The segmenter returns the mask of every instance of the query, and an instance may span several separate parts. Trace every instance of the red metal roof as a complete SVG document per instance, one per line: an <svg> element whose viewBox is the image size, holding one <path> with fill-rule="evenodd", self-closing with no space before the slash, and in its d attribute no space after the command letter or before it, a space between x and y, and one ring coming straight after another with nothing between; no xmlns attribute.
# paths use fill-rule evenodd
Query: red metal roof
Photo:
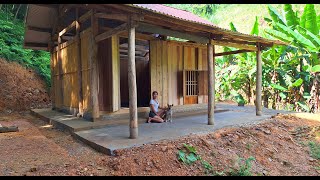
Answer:
<svg viewBox="0 0 320 180"><path fill-rule="evenodd" d="M209 21L202 18L190 12L182 10L167 6L159 4L133 4L134 7L137 7L153 11L154 12L155 12L167 15L180 19L189 21L194 22L215 26L214 24Z"/></svg>

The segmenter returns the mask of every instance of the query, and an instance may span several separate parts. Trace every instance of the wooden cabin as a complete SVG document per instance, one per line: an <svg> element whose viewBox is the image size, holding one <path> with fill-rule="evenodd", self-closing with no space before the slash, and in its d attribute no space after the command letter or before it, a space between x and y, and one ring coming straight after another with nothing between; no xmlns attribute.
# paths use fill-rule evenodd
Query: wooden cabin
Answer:
<svg viewBox="0 0 320 180"><path fill-rule="evenodd" d="M283 43L279 41L265 39L261 37L244 34L220 28L209 22L189 12L158 4L35 4L29 4L26 21L26 29L24 43L25 48L48 50L51 54L52 86L51 93L53 108L73 114L82 115L85 119L98 120L102 114L116 112L125 107L129 107L130 113L130 138L136 138L138 133L137 116L137 108L149 106L152 91L158 91L161 105L172 104L176 106L184 106L190 104L208 104L208 124L212 125L214 121L214 59L218 56L257 51L257 115L261 115L261 81L262 77L261 52L264 48ZM232 52L215 53L215 45L234 47L240 49ZM171 37L183 39L188 41L174 41Z"/></svg>

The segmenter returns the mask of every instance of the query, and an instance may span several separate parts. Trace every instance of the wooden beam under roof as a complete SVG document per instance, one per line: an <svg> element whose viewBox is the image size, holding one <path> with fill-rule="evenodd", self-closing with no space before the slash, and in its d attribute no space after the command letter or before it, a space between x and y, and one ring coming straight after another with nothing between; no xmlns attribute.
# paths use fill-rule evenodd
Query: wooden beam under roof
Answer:
<svg viewBox="0 0 320 180"><path fill-rule="evenodd" d="M106 32L100 34L95 37L95 41L98 42L108 38L114 35L116 35L127 30L128 27L126 26L128 26L127 23L123 23L123 24L117 27Z"/></svg>
<svg viewBox="0 0 320 180"><path fill-rule="evenodd" d="M141 32L145 32L157 34L165 35L179 38L186 39L200 43L204 44L208 43L208 38L190 34L191 33L186 33L172 30L163 28L164 27L152 25L144 23L138 23L137 31Z"/></svg>
<svg viewBox="0 0 320 180"><path fill-rule="evenodd" d="M48 45L47 43L41 43L29 42L25 42L24 44L25 46L36 47L46 47L47 49Z"/></svg>
<svg viewBox="0 0 320 180"><path fill-rule="evenodd" d="M28 31L29 30L41 32L51 33L52 31L52 29L50 28L44 28L32 26L27 26Z"/></svg>
<svg viewBox="0 0 320 180"><path fill-rule="evenodd" d="M118 20L127 22L128 18L128 15L126 14L122 14L118 13L114 14L98 13L94 14L94 16L96 16L94 17L107 19Z"/></svg>
<svg viewBox="0 0 320 180"><path fill-rule="evenodd" d="M75 21L73 21L70 25L59 32L59 36L61 36L72 29L73 28L75 27L77 22Z"/></svg>
<svg viewBox="0 0 320 180"><path fill-rule="evenodd" d="M253 52L255 51L247 50L237 50L235 51L231 51L219 53L214 54L215 57L220 56L230 55L235 54L243 53L248 52Z"/></svg>
<svg viewBox="0 0 320 180"><path fill-rule="evenodd" d="M237 48L242 49L253 51L257 51L257 50L256 46L252 46L244 44L233 43L231 42L227 42L223 40L219 41L221 40L211 40L211 43L215 45L224 46Z"/></svg>

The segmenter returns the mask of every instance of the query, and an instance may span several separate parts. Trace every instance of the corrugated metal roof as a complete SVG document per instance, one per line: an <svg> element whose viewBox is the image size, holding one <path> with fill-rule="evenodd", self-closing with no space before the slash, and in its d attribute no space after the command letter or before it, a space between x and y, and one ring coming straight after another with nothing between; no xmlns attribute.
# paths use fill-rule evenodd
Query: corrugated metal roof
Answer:
<svg viewBox="0 0 320 180"><path fill-rule="evenodd" d="M139 7L145 9L151 10L151 11L167 15L183 20L205 24L210 25L215 25L209 21L202 18L190 12L182 10L167 6L159 4L133 4L134 7Z"/></svg>
<svg viewBox="0 0 320 180"><path fill-rule="evenodd" d="M140 9L145 11L149 11L155 14L161 14L182 21L195 23L200 24L206 26L212 27L212 32L219 32L224 33L231 37L240 39L245 40L251 39L250 41L270 43L281 44L286 44L281 41L277 40L271 40L258 36L254 36L247 34L232 31L228 29L222 28L219 27L209 21L202 18L190 12L159 4L126 4L126 6L131 6L131 7ZM29 7L26 22L26 26L32 26L40 28L52 28L53 22L56 18L57 14L55 9L47 7L34 4L30 4ZM26 29L24 43L38 43L47 44L50 39L50 33L39 32ZM30 47L24 46L27 48L33 48L35 47Z"/></svg>
<svg viewBox="0 0 320 180"><path fill-rule="evenodd" d="M174 18L186 21L198 23L199 24L208 25L215 28L217 30L224 32L229 33L236 36L239 35L244 35L248 37L255 37L257 41L258 40L267 41L272 42L278 44L285 44L284 42L277 40L272 40L264 38L260 36L252 35L244 33L236 32L232 31L229 29L221 28L207 20L204 19L190 12L182 10L167 6L159 4L129 4L129 6L151 11L155 13L161 14L173 17Z"/></svg>

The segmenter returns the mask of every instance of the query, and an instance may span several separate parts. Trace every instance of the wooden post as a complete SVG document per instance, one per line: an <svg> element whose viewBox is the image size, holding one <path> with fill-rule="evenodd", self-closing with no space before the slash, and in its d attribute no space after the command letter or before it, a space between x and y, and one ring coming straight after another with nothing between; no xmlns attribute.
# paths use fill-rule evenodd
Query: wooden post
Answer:
<svg viewBox="0 0 320 180"><path fill-rule="evenodd" d="M91 20L92 32L92 36L90 39L91 47L90 51L89 49L91 55L90 58L90 70L91 68L90 75L90 85L91 85L90 89L91 93L90 92L91 97L92 113L92 120L94 121L100 117L99 111L98 92L98 74L97 55L97 43L95 42L95 38L98 33L98 23L97 19L92 13Z"/></svg>
<svg viewBox="0 0 320 180"><path fill-rule="evenodd" d="M262 64L261 51L261 47L260 43L257 43L257 53L256 51L257 63L256 80L256 114L257 116L261 116L262 114L262 81Z"/></svg>
<svg viewBox="0 0 320 180"><path fill-rule="evenodd" d="M214 125L214 110L215 92L215 88L214 71L214 49L210 39L208 45L207 43L208 59L208 125Z"/></svg>
<svg viewBox="0 0 320 180"><path fill-rule="evenodd" d="M50 60L50 64L51 76L51 81L50 94L52 106L53 111L56 107L55 102L56 94L55 96L55 91L56 85L54 84L54 80L56 77L55 78L54 68L58 68L56 67L54 67L53 59L55 58L53 58L54 52L54 44L51 40L49 43Z"/></svg>
<svg viewBox="0 0 320 180"><path fill-rule="evenodd" d="M78 88L79 86L78 93L79 111L78 116L83 116L83 100L82 83L82 67L81 50L81 45L80 30L79 13L79 11L77 7L76 10L76 36L77 50L77 54L78 60L77 58L78 64L78 74L77 72L78 78Z"/></svg>
<svg viewBox="0 0 320 180"><path fill-rule="evenodd" d="M58 43L57 48L58 46L57 53L57 57L59 69L59 78L60 90L59 88L60 92L60 103L61 103L59 108L62 109L63 109L63 105L64 97L63 89L64 85L63 80L63 72L62 63L61 46L61 38L62 37L58 36Z"/></svg>
<svg viewBox="0 0 320 180"><path fill-rule="evenodd" d="M129 101L130 121L130 138L135 140L138 136L138 129L137 102L137 95L136 78L135 57L135 27L133 26L133 22L131 18L132 17L129 17L128 28L128 57L129 55L128 64L128 79L129 97Z"/></svg>

